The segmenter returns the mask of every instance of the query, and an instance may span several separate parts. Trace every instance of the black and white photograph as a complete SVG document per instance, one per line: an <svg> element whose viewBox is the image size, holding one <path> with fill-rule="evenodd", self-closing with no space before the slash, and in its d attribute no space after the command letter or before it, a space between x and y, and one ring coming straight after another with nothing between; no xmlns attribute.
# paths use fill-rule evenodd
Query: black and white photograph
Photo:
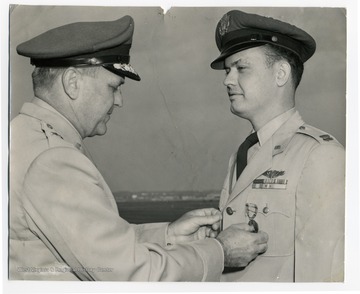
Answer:
<svg viewBox="0 0 360 294"><path fill-rule="evenodd" d="M140 282L169 282L140 284L148 291L166 284L169 291L180 289L198 291L251 291L276 290L317 290L345 290L354 285L354 271L360 264L347 263L359 242L358 159L357 95L355 81L357 70L349 37L352 27L351 0L341 5L305 5L295 1L290 5L243 5L240 0L234 4L200 5L138 5L94 4L10 3L6 6L8 17L7 95L1 99L7 103L2 129L7 129L7 141L1 143L7 154L3 170L7 176L3 184L3 277L8 290L25 292L28 281L35 292L55 284L65 292L73 285L90 287L94 292L103 286L114 291L135 286Z"/></svg>

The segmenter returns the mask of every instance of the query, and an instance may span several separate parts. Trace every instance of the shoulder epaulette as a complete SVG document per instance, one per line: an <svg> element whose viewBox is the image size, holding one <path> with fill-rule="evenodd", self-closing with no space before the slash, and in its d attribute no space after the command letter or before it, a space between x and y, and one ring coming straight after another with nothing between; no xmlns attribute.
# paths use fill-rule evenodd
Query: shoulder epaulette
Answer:
<svg viewBox="0 0 360 294"><path fill-rule="evenodd" d="M333 136L321 130L309 125L305 124L301 126L300 126L297 132L311 137L317 141L321 144L329 143L333 143L340 144Z"/></svg>

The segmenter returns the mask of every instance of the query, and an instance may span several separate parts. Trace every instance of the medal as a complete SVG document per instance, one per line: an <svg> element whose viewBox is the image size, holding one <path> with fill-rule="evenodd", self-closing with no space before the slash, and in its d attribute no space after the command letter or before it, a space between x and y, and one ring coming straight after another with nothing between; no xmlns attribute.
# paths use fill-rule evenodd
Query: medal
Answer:
<svg viewBox="0 0 360 294"><path fill-rule="evenodd" d="M256 221L254 220L257 214L258 208L256 204L250 203L246 203L246 213L249 219L248 225L252 226L253 228L253 232L257 233L259 229L259 227Z"/></svg>

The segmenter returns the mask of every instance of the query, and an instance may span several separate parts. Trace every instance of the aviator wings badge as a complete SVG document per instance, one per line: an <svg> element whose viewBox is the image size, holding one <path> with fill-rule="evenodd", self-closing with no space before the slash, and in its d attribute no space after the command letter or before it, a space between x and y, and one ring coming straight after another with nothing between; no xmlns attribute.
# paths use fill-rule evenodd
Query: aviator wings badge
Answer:
<svg viewBox="0 0 360 294"><path fill-rule="evenodd" d="M253 181L252 188L255 189L286 189L287 187L288 180L286 179L280 178L276 178L285 174L285 171L269 170L261 174L266 177L268 178L264 179L256 179Z"/></svg>
<svg viewBox="0 0 360 294"><path fill-rule="evenodd" d="M266 177L271 179L274 178L281 176L285 174L285 171L269 170L265 172L261 175L267 176Z"/></svg>

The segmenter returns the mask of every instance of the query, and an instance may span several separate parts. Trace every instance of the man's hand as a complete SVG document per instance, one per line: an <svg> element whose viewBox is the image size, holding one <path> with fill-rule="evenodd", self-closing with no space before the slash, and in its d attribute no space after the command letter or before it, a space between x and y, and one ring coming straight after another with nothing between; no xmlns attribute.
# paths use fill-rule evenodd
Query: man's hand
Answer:
<svg viewBox="0 0 360 294"><path fill-rule="evenodd" d="M268 237L267 233L260 231L257 233L250 232L252 231L252 227L246 224L234 224L223 231L215 238L223 245L225 261L224 262L225 267L245 267L254 259L260 254L267 250L267 245Z"/></svg>
<svg viewBox="0 0 360 294"><path fill-rule="evenodd" d="M215 237L218 235L218 231L220 227L220 221L222 217L221 212L214 208L206 208L204 209L199 209L188 212L175 221L169 224L167 233L169 242L173 244L178 243L183 243L190 242L196 240L200 240L204 239L208 237Z"/></svg>

